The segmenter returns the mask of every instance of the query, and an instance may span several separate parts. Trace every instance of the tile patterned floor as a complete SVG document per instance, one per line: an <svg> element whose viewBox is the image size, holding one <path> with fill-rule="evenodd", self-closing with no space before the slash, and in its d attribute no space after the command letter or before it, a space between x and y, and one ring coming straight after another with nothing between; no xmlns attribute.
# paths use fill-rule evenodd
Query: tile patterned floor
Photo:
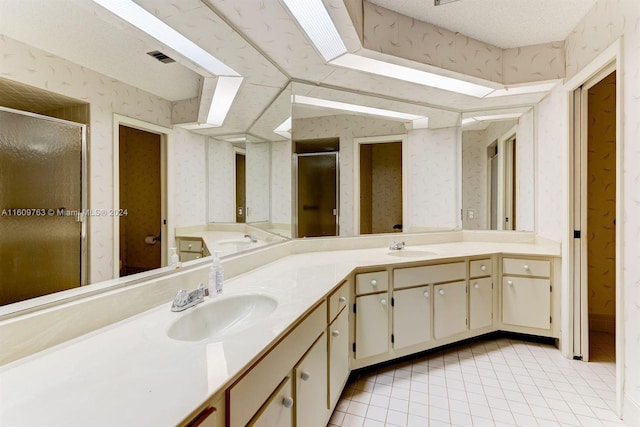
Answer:
<svg viewBox="0 0 640 427"><path fill-rule="evenodd" d="M506 339L480 341L437 352L408 361L361 373L348 384L331 418L329 426L353 427L400 426L561 426L603 426L624 425L615 415L615 366L612 340L603 333L592 336L592 354L596 360L589 363L565 359L556 348L550 345Z"/></svg>

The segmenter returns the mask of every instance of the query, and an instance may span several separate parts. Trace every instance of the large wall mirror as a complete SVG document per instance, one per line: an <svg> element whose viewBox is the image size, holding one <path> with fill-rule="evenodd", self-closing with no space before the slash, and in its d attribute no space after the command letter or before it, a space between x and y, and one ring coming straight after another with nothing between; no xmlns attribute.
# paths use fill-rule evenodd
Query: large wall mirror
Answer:
<svg viewBox="0 0 640 427"><path fill-rule="evenodd" d="M471 230L503 230L534 231L534 167L535 163L534 140L534 108L513 109L486 111L462 114L462 214L463 228Z"/></svg>

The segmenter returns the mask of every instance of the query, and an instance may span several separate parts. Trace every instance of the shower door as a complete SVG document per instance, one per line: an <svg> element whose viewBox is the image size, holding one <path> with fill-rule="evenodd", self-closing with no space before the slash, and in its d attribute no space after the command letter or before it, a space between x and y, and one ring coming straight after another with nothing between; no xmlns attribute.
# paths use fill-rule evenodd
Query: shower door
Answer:
<svg viewBox="0 0 640 427"><path fill-rule="evenodd" d="M86 202L83 194L85 129L83 125L14 110L0 108L0 305L6 304L80 286L83 282L85 250L84 206Z"/></svg>
<svg viewBox="0 0 640 427"><path fill-rule="evenodd" d="M297 237L338 236L338 153L333 151L328 153L295 154L297 174L296 180L297 190L296 216L297 222Z"/></svg>

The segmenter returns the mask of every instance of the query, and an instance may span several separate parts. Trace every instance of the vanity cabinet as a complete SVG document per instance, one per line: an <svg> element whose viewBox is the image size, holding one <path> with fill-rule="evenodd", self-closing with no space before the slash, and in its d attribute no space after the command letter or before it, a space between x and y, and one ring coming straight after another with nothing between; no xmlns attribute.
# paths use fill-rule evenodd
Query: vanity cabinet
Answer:
<svg viewBox="0 0 640 427"><path fill-rule="evenodd" d="M251 419L247 425L253 427L293 427L293 407L294 401L292 397L292 383L290 377L286 377L280 384L255 416Z"/></svg>
<svg viewBox="0 0 640 427"><path fill-rule="evenodd" d="M552 310L551 262L547 260L522 259L518 258L503 258L502 263L502 323L506 326L512 326L524 328L531 328L550 331L552 322Z"/></svg>
<svg viewBox="0 0 640 427"><path fill-rule="evenodd" d="M434 286L434 335L435 339L441 339L467 331L467 290L465 281L460 281L451 283L441 284Z"/></svg>
<svg viewBox="0 0 640 427"><path fill-rule="evenodd" d="M328 415L328 409L325 403L326 402L328 386L327 365L327 343L324 331L316 342L293 370L293 376L295 380L295 412L296 426L315 427L313 426L322 427L326 426L326 419Z"/></svg>
<svg viewBox="0 0 640 427"><path fill-rule="evenodd" d="M354 350L356 359L361 359L382 354L386 354L389 350L390 335L389 332L389 308L390 304L387 292L376 294L356 297L355 330L355 346Z"/></svg>
<svg viewBox="0 0 640 427"><path fill-rule="evenodd" d="M469 329L473 330L491 327L493 323L494 290L493 279L493 264L491 259L480 259L478 260L471 260L469 263Z"/></svg>
<svg viewBox="0 0 640 427"><path fill-rule="evenodd" d="M431 286L427 285L414 288L398 290L394 291L393 320L393 326L394 348L399 349L412 346L426 342L431 340L431 317L432 311L431 307L432 295Z"/></svg>
<svg viewBox="0 0 640 427"><path fill-rule="evenodd" d="M339 398L350 373L349 358L349 309L343 309L333 322L329 326L327 331L328 349L328 367L329 371L328 400L328 409L331 411L336 404Z"/></svg>
<svg viewBox="0 0 640 427"><path fill-rule="evenodd" d="M195 238L177 237L178 253L180 261L184 262L202 258L209 255L208 251L202 239L200 238Z"/></svg>

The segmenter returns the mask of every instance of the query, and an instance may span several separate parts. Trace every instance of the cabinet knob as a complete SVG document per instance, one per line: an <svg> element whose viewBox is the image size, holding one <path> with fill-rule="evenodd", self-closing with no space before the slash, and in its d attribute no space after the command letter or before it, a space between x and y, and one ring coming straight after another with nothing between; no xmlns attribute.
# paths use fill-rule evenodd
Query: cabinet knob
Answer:
<svg viewBox="0 0 640 427"><path fill-rule="evenodd" d="M342 303L346 302L346 297L342 296L339 297L339 302Z"/></svg>
<svg viewBox="0 0 640 427"><path fill-rule="evenodd" d="M376 279L372 279L371 282L370 282L372 286L377 286L377 281Z"/></svg>
<svg viewBox="0 0 640 427"><path fill-rule="evenodd" d="M424 291L423 294L423 296L428 298L429 296L429 291Z"/></svg>
<svg viewBox="0 0 640 427"><path fill-rule="evenodd" d="M509 285L513 285L513 281L512 280L508 280L507 283Z"/></svg>
<svg viewBox="0 0 640 427"><path fill-rule="evenodd" d="M332 335L333 337L337 337L341 335L340 334L339 330L334 330L333 332L332 330Z"/></svg>
<svg viewBox="0 0 640 427"><path fill-rule="evenodd" d="M488 268L484 265L481 265L480 270L482 271L486 271L487 269Z"/></svg>
<svg viewBox="0 0 640 427"><path fill-rule="evenodd" d="M283 406L286 408L290 408L292 407L294 402L292 397L288 396L283 398Z"/></svg>
<svg viewBox="0 0 640 427"><path fill-rule="evenodd" d="M475 289L479 289L480 285L476 282L475 284L474 282L474 287Z"/></svg>
<svg viewBox="0 0 640 427"><path fill-rule="evenodd" d="M444 295L445 293L444 289L441 289L437 292L441 295Z"/></svg>
<svg viewBox="0 0 640 427"><path fill-rule="evenodd" d="M306 371L302 371L301 374L301 379L305 381L309 380L311 375L310 373Z"/></svg>
<svg viewBox="0 0 640 427"><path fill-rule="evenodd" d="M387 300L385 299L381 299L380 303L383 305L386 305L387 304Z"/></svg>
<svg viewBox="0 0 640 427"><path fill-rule="evenodd" d="M529 265L524 264L526 265L523 266L525 270L529 270L530 269Z"/></svg>
<svg viewBox="0 0 640 427"><path fill-rule="evenodd" d="M192 244L188 244L188 248L191 249L192 248Z"/></svg>

